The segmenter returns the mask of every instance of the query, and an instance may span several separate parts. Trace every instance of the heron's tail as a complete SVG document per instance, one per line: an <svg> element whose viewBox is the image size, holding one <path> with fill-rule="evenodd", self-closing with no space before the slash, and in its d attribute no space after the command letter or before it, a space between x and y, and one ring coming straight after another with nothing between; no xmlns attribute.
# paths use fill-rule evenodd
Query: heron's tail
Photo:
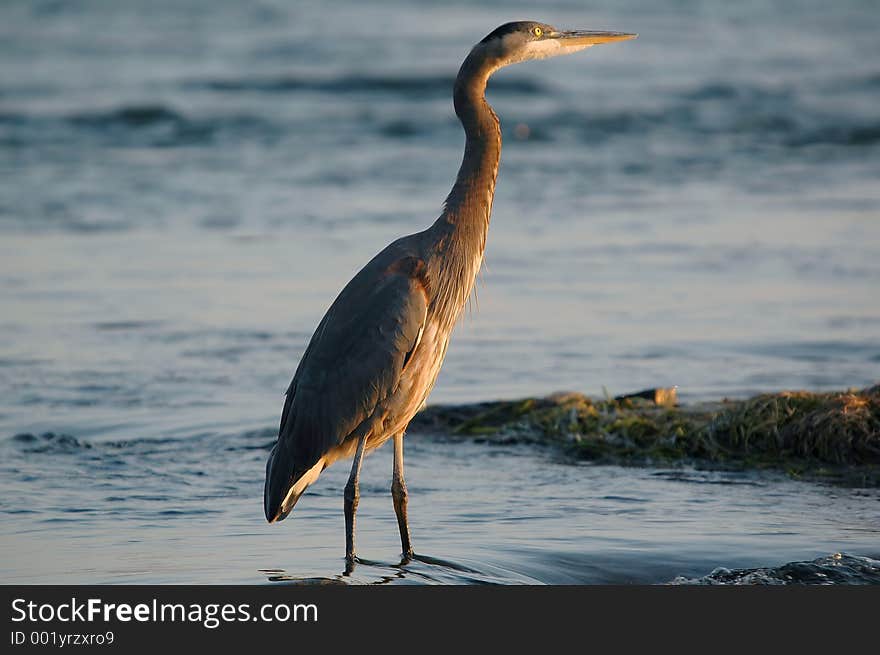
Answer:
<svg viewBox="0 0 880 655"><path fill-rule="evenodd" d="M322 456L312 467L303 472L296 472L290 464L289 459L276 443L268 459L264 492L264 509L266 518L269 523L281 521L291 512L299 498L305 491L318 477L325 467L325 461Z"/></svg>

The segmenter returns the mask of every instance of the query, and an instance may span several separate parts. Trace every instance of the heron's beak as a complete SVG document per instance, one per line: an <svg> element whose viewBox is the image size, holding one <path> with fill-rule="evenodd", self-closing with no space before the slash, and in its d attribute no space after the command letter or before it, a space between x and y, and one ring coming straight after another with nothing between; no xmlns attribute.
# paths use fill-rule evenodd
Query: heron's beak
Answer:
<svg viewBox="0 0 880 655"><path fill-rule="evenodd" d="M565 47L583 47L616 41L635 39L638 35L634 33L629 33L606 31L564 31L555 33L548 35L559 40L560 44Z"/></svg>

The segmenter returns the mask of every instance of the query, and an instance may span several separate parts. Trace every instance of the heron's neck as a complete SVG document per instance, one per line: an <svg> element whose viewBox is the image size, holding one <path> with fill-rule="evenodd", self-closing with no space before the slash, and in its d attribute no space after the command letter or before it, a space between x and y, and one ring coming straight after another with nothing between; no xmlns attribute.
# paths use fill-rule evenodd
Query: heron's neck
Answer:
<svg viewBox="0 0 880 655"><path fill-rule="evenodd" d="M454 89L454 102L455 110L465 130L466 140L464 157L454 185L446 200L443 218L450 223L463 226L474 223L486 229L488 225L501 150L501 136L498 118L486 100L485 91L488 78L494 70L482 57L475 58L472 53L465 61L457 77Z"/></svg>
<svg viewBox="0 0 880 655"><path fill-rule="evenodd" d="M457 77L454 90L455 110L464 128L466 136L465 153L454 185L446 200L443 212L432 228L436 237L434 269L438 283L439 303L451 305L442 314L457 317L473 287L474 280L482 262L492 205L501 149L501 134L497 117L487 102L484 95L488 78L496 68L475 50L464 62Z"/></svg>

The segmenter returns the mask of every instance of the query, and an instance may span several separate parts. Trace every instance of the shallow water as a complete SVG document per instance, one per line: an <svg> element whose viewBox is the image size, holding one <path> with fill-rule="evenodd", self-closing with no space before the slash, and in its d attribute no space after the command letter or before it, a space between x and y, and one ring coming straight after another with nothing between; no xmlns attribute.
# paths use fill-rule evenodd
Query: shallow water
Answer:
<svg viewBox="0 0 880 655"><path fill-rule="evenodd" d="M266 444L280 413L283 393L315 324L343 284L383 245L434 220L460 160L463 138L449 99L452 78L469 46L502 21L531 16L527 3L275 2L21 1L0 5L0 447L9 454L0 483L0 530L7 578L26 581L254 581L273 576L336 576L341 532L339 469L280 527L263 526L259 502ZM638 40L504 70L490 82L489 97L501 117L505 143L485 263L475 303L454 337L431 402L471 402L573 389L595 395L677 384L685 402L787 388L836 389L876 384L880 367L880 121L880 16L871 1L726 3L627 0L581 4L552 0L534 17L564 26L638 31ZM844 552L857 557L876 555L876 496L763 477L690 473L730 484L706 484L643 471L564 465L546 453L420 441L409 446L417 550L475 572L417 562L405 567L404 580L571 581L700 579L716 568L762 568ZM378 499L361 522L363 552L387 564L359 567L354 579L373 582L399 573L390 504ZM697 518L676 537L651 526L680 496L724 489ZM792 521L791 536L703 536L730 511L743 523ZM462 462L496 463L498 489L473 490L487 473L458 480ZM651 502L595 504L619 483ZM559 498L576 497L583 526L557 517ZM852 509L836 524L822 519L832 496ZM14 440L15 434L66 434L75 441ZM761 491L783 494L778 507L765 507ZM546 467L559 488L531 479ZM522 511L519 532L501 519ZM481 500L462 521L461 501Z"/></svg>
<svg viewBox="0 0 880 655"><path fill-rule="evenodd" d="M348 466L328 468L284 523L269 526L261 518L261 471L273 434L265 432L228 434L208 433L177 439L111 441L23 436L2 443L4 494L0 501L2 546L0 576L5 582L82 583L260 583L265 581L379 583L471 583L548 584L732 582L735 575L714 569L752 569L823 558L797 572L794 582L880 583L880 490L841 489L790 480L780 474L717 473L687 469L659 470L587 465L562 460L550 450L521 446L489 446L415 434L407 437L407 481L410 493L409 512L417 560L403 565L390 493L391 448L381 448L366 459L362 475L357 541L361 562L349 576L342 576L344 545L342 497ZM840 578L829 578L822 566L829 566Z"/></svg>

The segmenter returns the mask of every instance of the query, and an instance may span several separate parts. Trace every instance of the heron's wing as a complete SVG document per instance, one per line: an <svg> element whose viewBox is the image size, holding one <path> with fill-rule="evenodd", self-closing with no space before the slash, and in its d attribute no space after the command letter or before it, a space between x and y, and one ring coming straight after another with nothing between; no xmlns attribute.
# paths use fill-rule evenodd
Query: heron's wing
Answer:
<svg viewBox="0 0 880 655"><path fill-rule="evenodd" d="M407 257L384 266L372 261L345 287L322 320L301 360L287 393L277 442L267 467L266 500L267 518L271 508L279 505L294 482L307 471L330 449L340 444L364 421L370 417L381 402L397 389L402 373L418 341L426 320L427 296L418 273L424 266L420 259Z"/></svg>

